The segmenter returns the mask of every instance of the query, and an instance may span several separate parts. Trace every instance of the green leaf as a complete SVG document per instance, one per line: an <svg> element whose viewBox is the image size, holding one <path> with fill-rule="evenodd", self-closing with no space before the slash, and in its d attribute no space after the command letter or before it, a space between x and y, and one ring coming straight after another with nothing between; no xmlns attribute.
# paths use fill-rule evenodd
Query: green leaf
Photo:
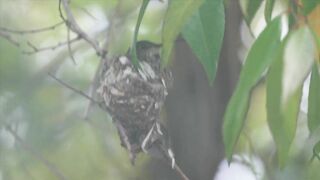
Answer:
<svg viewBox="0 0 320 180"><path fill-rule="evenodd" d="M312 28L311 29L312 33L314 37L315 42L317 46L318 52L320 51L320 36L318 36L316 30Z"/></svg>
<svg viewBox="0 0 320 180"><path fill-rule="evenodd" d="M284 48L284 68L282 84L283 90L283 102L302 84L307 76L310 72L314 63L315 55L317 51L312 32L307 26L303 26L296 30L292 31L288 38L288 39Z"/></svg>
<svg viewBox="0 0 320 180"><path fill-rule="evenodd" d="M316 31L315 30L311 28L311 32L312 32L315 43L317 50L317 54L315 55L316 63L319 69L320 69L320 36L318 36Z"/></svg>
<svg viewBox="0 0 320 180"><path fill-rule="evenodd" d="M313 150L313 156L312 156L311 160L312 162L315 157L320 161L320 141L319 141L314 145Z"/></svg>
<svg viewBox="0 0 320 180"><path fill-rule="evenodd" d="M227 108L224 119L223 132L223 138L227 157L230 163L232 158L232 154L242 128L248 107L248 103L250 95L251 90L259 80L263 74L274 60L281 43L280 39L281 35L281 21L280 16L272 21L260 35L254 43L247 57L244 65L240 75L240 78L235 91L232 96Z"/></svg>
<svg viewBox="0 0 320 180"><path fill-rule="evenodd" d="M162 50L162 66L167 66L175 40L188 20L190 16L194 14L202 4L205 0L170 0L169 3L167 12L164 21L162 37L162 41L163 45Z"/></svg>
<svg viewBox="0 0 320 180"><path fill-rule="evenodd" d="M265 9L264 13L266 22L269 23L272 17L272 13L275 2L275 0L267 0L266 2Z"/></svg>
<svg viewBox="0 0 320 180"><path fill-rule="evenodd" d="M283 167L287 161L291 144L295 135L297 118L299 110L303 83L310 71L314 61L314 55L315 49L311 32L307 27L303 27L297 30L296 30L291 33L281 49L281 53L279 53L277 60L271 67L267 77L267 118L269 126L277 147L278 159L280 167Z"/></svg>
<svg viewBox="0 0 320 180"><path fill-rule="evenodd" d="M316 6L320 4L320 0L302 0L303 7L302 9L304 14L307 15L311 12L312 12L312 11Z"/></svg>
<svg viewBox="0 0 320 180"><path fill-rule="evenodd" d="M191 48L199 60L205 70L208 77L210 83L212 84L215 77L218 62L223 39L225 22L225 18L223 0L216 0L214 1L210 0L206 0L205 2L193 16L189 20L182 32L184 38Z"/></svg>
<svg viewBox="0 0 320 180"><path fill-rule="evenodd" d="M280 167L283 167L288 157L289 152L292 141L295 133L297 113L298 113L301 94L301 88L298 89L294 95L290 96L288 103L281 104L282 78L281 80L282 74L283 64L281 56L278 61L271 68L267 78L267 118L270 129L276 144L278 156L278 160Z"/></svg>
<svg viewBox="0 0 320 180"><path fill-rule="evenodd" d="M135 27L133 42L131 49L131 53L130 51L132 63L136 69L139 68L139 62L136 51L136 47L137 39L141 22L142 22L143 17L147 7L150 0L143 0L139 13L136 26Z"/></svg>
<svg viewBox="0 0 320 180"><path fill-rule="evenodd" d="M320 76L316 65L314 65L311 76L309 92L308 103L308 126L311 134L312 133L316 130L316 129L320 127L320 113L319 109L320 105Z"/></svg>
<svg viewBox="0 0 320 180"><path fill-rule="evenodd" d="M278 156L284 157L282 156L285 156L281 154L286 154L289 150L290 141L286 133L284 128L287 125L284 125L283 118L281 114L281 107L280 103L282 87L281 88L282 82L283 57L283 46L280 52L277 59L271 67L268 73L267 78L266 84L267 86L267 100L266 104L267 110L267 118L269 126L270 129L275 141L276 145L278 149Z"/></svg>
<svg viewBox="0 0 320 180"><path fill-rule="evenodd" d="M245 19L248 24L250 24L256 13L261 5L263 1L264 0L241 0L242 9L244 16Z"/></svg>

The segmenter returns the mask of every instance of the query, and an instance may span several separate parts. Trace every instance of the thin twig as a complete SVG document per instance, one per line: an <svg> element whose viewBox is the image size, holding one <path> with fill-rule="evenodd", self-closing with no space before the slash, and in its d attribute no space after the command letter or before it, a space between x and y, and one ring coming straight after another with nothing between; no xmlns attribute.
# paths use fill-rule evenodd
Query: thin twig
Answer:
<svg viewBox="0 0 320 180"><path fill-rule="evenodd" d="M87 15L93 19L97 21L98 19L89 12L86 8L78 7L81 11L82 11Z"/></svg>
<svg viewBox="0 0 320 180"><path fill-rule="evenodd" d="M183 180L190 180L186 175L177 164L175 164L174 169L181 177Z"/></svg>
<svg viewBox="0 0 320 180"><path fill-rule="evenodd" d="M67 21L63 14L62 9L61 5L62 7L61 2L61 0L59 0L59 4L58 7L60 16L64 23L68 22Z"/></svg>
<svg viewBox="0 0 320 180"><path fill-rule="evenodd" d="M29 51L22 51L22 53L30 55L30 54L34 54L42 51L53 50L55 50L69 44L71 44L80 40L82 39L78 36L74 38L69 40L70 41L66 40L68 41L58 42L57 44L44 47L37 47L32 43L29 41L28 40L27 45L33 50Z"/></svg>
<svg viewBox="0 0 320 180"><path fill-rule="evenodd" d="M178 165L175 161L173 168L181 178L183 180L190 180L187 176ZM167 164L168 162L171 167L172 160L170 156L166 153L167 151L164 147L160 147L160 149L165 156L167 161Z"/></svg>
<svg viewBox="0 0 320 180"><path fill-rule="evenodd" d="M73 52L71 48L70 37L70 29L67 29L67 40L68 44L67 42L68 47L68 51L71 59L75 66L76 64L76 63Z"/></svg>
<svg viewBox="0 0 320 180"><path fill-rule="evenodd" d="M79 94L92 101L97 103L99 102L97 102L85 93L82 91L75 88L74 88L68 84L56 77L52 74L50 73L48 73L49 76L58 82L65 87L66 87L71 90Z"/></svg>
<svg viewBox="0 0 320 180"><path fill-rule="evenodd" d="M6 128L13 136L17 142L21 145L24 150L28 151L32 156L40 161L47 167L49 171L53 174L60 180L65 180L67 179L63 173L52 163L50 162L39 153L35 151L32 147L25 142L23 140L11 127L12 126L7 125Z"/></svg>
<svg viewBox="0 0 320 180"><path fill-rule="evenodd" d="M34 52L38 52L38 49L34 44L29 41L27 41L27 45L31 48L32 48Z"/></svg>
<svg viewBox="0 0 320 180"><path fill-rule="evenodd" d="M103 102L99 102L88 95L82 91L75 88L70 85L62 80L53 75L54 74L48 73L48 75L59 83L63 86L78 94L91 101L95 104L99 106L98 107L104 111L108 112L110 115L110 110L109 108L105 106Z"/></svg>
<svg viewBox="0 0 320 180"><path fill-rule="evenodd" d="M20 43L14 39L8 34L4 32L0 31L0 37L2 37L14 45L18 47L20 47Z"/></svg>
<svg viewBox="0 0 320 180"><path fill-rule="evenodd" d="M55 24L51 26L41 28L37 29L23 30L17 30L4 27L0 27L0 31L3 31L9 33L25 35L26 34L34 34L43 32L48 31L54 30L58 27L64 24L64 21L62 21L60 22Z"/></svg>
<svg viewBox="0 0 320 180"><path fill-rule="evenodd" d="M95 50L97 54L98 55L103 57L104 55L105 57L106 52L103 51L95 40L88 36L80 27L77 23L73 15L69 6L69 4L67 0L60 0L61 3L67 16L67 18L65 21L66 25L75 33L77 34L91 45Z"/></svg>
<svg viewBox="0 0 320 180"><path fill-rule="evenodd" d="M61 6L61 0L59 0L59 4L58 7L60 16L64 23L67 27L67 35L68 47L68 51L72 61L73 61L74 64L77 64L74 62L76 62L72 52L71 50L70 39L70 29L67 24L68 23L66 18L64 17ZM78 37L80 38L79 34Z"/></svg>

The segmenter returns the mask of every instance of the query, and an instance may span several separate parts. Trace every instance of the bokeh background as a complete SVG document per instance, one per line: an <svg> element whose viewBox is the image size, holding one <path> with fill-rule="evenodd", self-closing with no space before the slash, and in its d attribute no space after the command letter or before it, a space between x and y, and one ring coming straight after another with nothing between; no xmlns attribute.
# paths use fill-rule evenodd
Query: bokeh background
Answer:
<svg viewBox="0 0 320 180"><path fill-rule="evenodd" d="M167 180L180 179L166 164L158 160L152 160L145 155L139 155L136 165L131 165L126 151L122 148L116 131L108 114L94 106L88 110L89 101L85 98L58 83L47 74L53 74L76 88L90 94L93 79L100 60L90 46L81 40L71 44L76 66L72 61L66 45L36 53L28 43L39 47L51 47L66 40L67 29L63 24L49 31L28 34L18 33L8 33L18 42L19 46L0 36L0 180L103 180ZM169 92L163 117L168 127L177 161L191 180L233 180L277 179L304 180L317 180L320 176L318 161L310 162L312 144L316 141L316 137L308 138L305 116L302 109L297 136L292 149L291 160L283 170L278 169L275 157L275 147L265 120L265 88L263 79L253 92L248 118L236 152L234 163L229 167L225 161L221 134L223 114L238 77L242 61L251 45L252 40L263 24L258 16L251 28L257 30L252 33L247 28L241 14L241 1L229 0L226 4L226 29L217 76L213 86L209 85L204 71L187 45L182 39L178 38L171 67L175 81L174 86ZM107 34L112 34L107 41L115 43L110 52L116 54L124 51L128 48L141 0L71 0L71 7L77 21L87 33L101 43L105 42ZM50 26L61 21L58 6L58 0L0 0L0 27L18 30L28 30ZM147 39L158 43L161 39L161 20L165 11L166 2L152 0L141 28L140 39ZM109 29L111 20L113 20L113 29ZM76 37L71 32L71 38ZM32 51L27 55L25 51Z"/></svg>

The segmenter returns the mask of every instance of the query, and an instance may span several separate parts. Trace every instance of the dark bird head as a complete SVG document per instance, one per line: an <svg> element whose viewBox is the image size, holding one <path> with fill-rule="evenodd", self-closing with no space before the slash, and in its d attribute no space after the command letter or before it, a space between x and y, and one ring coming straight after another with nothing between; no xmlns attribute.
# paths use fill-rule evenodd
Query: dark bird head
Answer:
<svg viewBox="0 0 320 180"><path fill-rule="evenodd" d="M160 69L161 62L160 57L161 49L161 45L152 43L153 42L145 41L140 41L136 43L137 56L140 61L144 61L150 64L151 67L155 70L159 71Z"/></svg>

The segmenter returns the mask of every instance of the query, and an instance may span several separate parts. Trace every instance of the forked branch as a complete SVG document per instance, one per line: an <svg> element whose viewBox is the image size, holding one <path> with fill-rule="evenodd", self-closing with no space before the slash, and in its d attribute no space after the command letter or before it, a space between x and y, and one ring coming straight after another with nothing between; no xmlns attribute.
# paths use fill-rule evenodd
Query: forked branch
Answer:
<svg viewBox="0 0 320 180"><path fill-rule="evenodd" d="M72 13L68 0L59 0L59 8L61 3L67 17L66 20L62 14L61 15L62 19L64 20L68 28L79 36L92 46L92 48L94 48L98 56L104 57L106 53L99 45L99 44L86 33L82 30L76 21Z"/></svg>

